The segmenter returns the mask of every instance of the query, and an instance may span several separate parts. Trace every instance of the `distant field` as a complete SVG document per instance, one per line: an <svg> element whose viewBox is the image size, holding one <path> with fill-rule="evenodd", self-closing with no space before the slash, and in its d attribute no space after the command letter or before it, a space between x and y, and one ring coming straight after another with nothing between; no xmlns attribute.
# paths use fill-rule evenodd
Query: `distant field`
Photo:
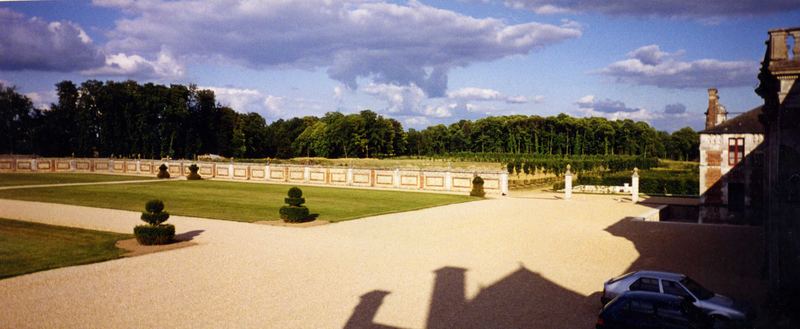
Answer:
<svg viewBox="0 0 800 329"><path fill-rule="evenodd" d="M138 183L114 185L96 185L25 189L0 191L0 198L58 203L138 211L142 211L146 201L153 199L162 199L166 205L166 209L170 214L250 222L279 219L278 210L283 205L288 189L292 186L264 184L211 181L174 181L155 184L147 183ZM302 186L307 205L312 213L320 214L319 219L334 222L388 213L399 212L469 201L478 199L458 195L322 187Z"/></svg>
<svg viewBox="0 0 800 329"><path fill-rule="evenodd" d="M155 179L155 177L143 176L127 176L115 175L93 174L71 173L0 173L0 187L5 186L37 185L46 184L80 183L95 182L120 181L139 180Z"/></svg>
<svg viewBox="0 0 800 329"><path fill-rule="evenodd" d="M0 219L0 279L33 272L68 266L92 263L118 258L126 251L115 247L117 240L130 239L132 235L96 231Z"/></svg>

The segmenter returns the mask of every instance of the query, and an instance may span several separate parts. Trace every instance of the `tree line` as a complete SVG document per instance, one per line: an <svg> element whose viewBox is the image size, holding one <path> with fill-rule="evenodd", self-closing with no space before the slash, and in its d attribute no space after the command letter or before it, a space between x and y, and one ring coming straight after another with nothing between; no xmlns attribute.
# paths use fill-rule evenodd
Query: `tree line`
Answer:
<svg viewBox="0 0 800 329"><path fill-rule="evenodd" d="M197 155L212 154L240 158L288 158L301 156L350 157L434 156L469 153L485 154L498 153L546 156L622 155L692 160L698 158L698 134L688 127L672 133L658 131L644 122L598 118L576 118L563 114L548 117L516 115L510 116L493 116L475 120L462 120L449 125L433 125L422 130L404 129L399 121L381 116L370 110L349 114L330 112L321 117L312 116L276 120L269 124L258 113L241 113L218 103L212 90L176 84L167 86L149 83L88 80L78 85L68 80L55 84L58 100L48 108L35 108L28 97L17 92L14 87L0 85L0 119L3 131L0 153L33 154L48 156L106 157L111 156L154 158L193 158Z"/></svg>

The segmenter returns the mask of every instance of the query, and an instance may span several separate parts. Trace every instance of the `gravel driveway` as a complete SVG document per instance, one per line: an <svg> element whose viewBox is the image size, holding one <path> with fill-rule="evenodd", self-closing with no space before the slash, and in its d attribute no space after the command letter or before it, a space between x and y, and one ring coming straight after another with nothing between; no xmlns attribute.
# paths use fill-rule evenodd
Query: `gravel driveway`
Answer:
<svg viewBox="0 0 800 329"><path fill-rule="evenodd" d="M592 328L599 308L599 291L607 278L642 267L686 272L717 291L759 302L764 283L758 279L761 229L744 227L634 222L623 219L652 210L648 206L621 202L610 196L575 195L571 201L559 200L550 194L532 194L526 197L491 199L306 228L283 227L173 216L170 221L179 231L195 235L196 246L142 256L42 272L0 280L0 328L82 328L93 327L134 328L493 328ZM138 213L121 211L0 199L0 217L128 233L139 223Z"/></svg>

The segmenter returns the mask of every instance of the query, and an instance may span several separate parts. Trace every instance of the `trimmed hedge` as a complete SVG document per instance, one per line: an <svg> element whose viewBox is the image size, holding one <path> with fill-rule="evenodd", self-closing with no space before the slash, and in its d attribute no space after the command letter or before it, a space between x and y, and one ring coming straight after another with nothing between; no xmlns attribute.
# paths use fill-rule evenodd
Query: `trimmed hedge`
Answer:
<svg viewBox="0 0 800 329"><path fill-rule="evenodd" d="M202 180L202 177L198 174L199 168L196 164L193 164L188 167L189 171L190 169L190 174L186 176L188 180Z"/></svg>
<svg viewBox="0 0 800 329"><path fill-rule="evenodd" d="M134 233L138 242L143 245L158 245L167 244L173 241L175 234L175 229L174 225L168 224L161 224L159 225L139 225L134 228Z"/></svg>
<svg viewBox="0 0 800 329"><path fill-rule="evenodd" d="M480 197L484 197L485 196L485 192L483 187L484 183L484 180L479 176L475 176L473 180L472 181L472 189L470 192L470 196Z"/></svg>
<svg viewBox="0 0 800 329"><path fill-rule="evenodd" d="M284 206L279 209L280 218L287 222L294 223L298 223L312 221L318 217L318 214L310 214L309 209L301 204L305 203L305 198L302 197L302 190L297 187L291 187L287 193L288 197L284 199L288 206Z"/></svg>
<svg viewBox="0 0 800 329"><path fill-rule="evenodd" d="M170 178L170 175L168 171L168 167L164 164L161 164L159 167L159 171L157 175L157 178L162 179Z"/></svg>

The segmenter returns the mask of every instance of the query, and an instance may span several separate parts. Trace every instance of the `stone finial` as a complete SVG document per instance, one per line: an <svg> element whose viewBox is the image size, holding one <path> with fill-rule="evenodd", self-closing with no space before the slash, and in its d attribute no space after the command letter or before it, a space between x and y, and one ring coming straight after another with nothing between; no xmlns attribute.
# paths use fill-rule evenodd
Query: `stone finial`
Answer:
<svg viewBox="0 0 800 329"><path fill-rule="evenodd" d="M569 164L567 164L566 169L566 173L564 174L569 175L573 174L571 172L571 165Z"/></svg>
<svg viewBox="0 0 800 329"><path fill-rule="evenodd" d="M633 171L633 175L634 177L638 177L639 176L638 172L638 168L636 167L634 167Z"/></svg>

